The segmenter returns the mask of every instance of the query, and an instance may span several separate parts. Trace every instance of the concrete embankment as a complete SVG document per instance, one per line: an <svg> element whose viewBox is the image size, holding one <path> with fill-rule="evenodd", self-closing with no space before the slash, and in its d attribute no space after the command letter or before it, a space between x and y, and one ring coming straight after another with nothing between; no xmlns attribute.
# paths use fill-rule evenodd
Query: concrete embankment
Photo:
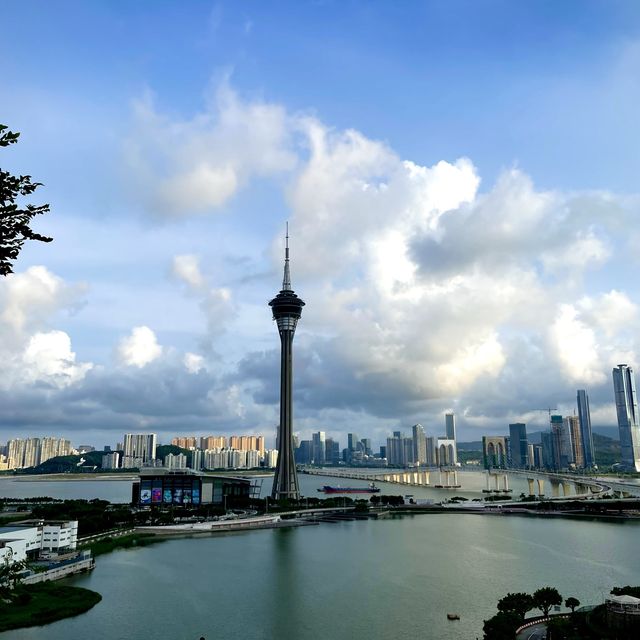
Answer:
<svg viewBox="0 0 640 640"><path fill-rule="evenodd" d="M246 530L310 525L315 523L297 519L291 519L283 520L277 515L261 516L207 522L176 524L161 526L144 526L136 527L136 532L145 533L151 533L155 535L164 536L202 534Z"/></svg>

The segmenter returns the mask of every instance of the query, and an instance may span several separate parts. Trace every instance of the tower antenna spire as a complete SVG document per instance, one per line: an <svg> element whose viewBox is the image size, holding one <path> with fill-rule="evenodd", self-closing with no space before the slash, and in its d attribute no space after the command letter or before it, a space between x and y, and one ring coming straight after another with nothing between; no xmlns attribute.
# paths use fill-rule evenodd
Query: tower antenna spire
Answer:
<svg viewBox="0 0 640 640"><path fill-rule="evenodd" d="M289 243L288 220L286 223L286 235L285 258L284 271L282 291L292 291L291 282L290 270L289 257Z"/></svg>

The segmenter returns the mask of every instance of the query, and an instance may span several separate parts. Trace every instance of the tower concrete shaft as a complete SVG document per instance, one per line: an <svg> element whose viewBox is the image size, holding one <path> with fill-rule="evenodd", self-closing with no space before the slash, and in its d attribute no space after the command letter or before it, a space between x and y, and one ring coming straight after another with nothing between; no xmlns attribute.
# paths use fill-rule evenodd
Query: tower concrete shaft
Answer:
<svg viewBox="0 0 640 640"><path fill-rule="evenodd" d="M280 421L278 432L278 456L272 491L272 498L278 500L287 499L296 500L300 499L300 494L293 448L293 426L292 422L293 402L292 394L293 364L293 340L297 323L301 316L302 307L306 304L293 292L291 285L289 259L288 236L287 231L283 288L275 298L269 302L273 312L273 318L277 322L281 343Z"/></svg>

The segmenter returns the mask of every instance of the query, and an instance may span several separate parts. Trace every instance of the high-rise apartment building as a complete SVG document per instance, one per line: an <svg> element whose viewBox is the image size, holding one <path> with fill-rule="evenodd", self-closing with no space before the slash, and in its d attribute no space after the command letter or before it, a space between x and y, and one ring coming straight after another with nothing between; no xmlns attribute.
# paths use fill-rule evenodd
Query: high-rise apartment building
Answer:
<svg viewBox="0 0 640 640"><path fill-rule="evenodd" d="M71 445L70 441L62 438L46 437L42 438L12 439L7 444L7 469L16 469L33 467L54 457L70 455L71 451Z"/></svg>
<svg viewBox="0 0 640 640"><path fill-rule="evenodd" d="M203 450L207 450L219 448L220 449L226 448L227 444L227 439L223 436L208 436L200 438L200 448Z"/></svg>
<svg viewBox="0 0 640 640"><path fill-rule="evenodd" d="M526 429L526 424L522 423L513 423L509 425L509 432L510 462L512 467L517 468L524 468L528 466L529 462L528 457L529 459L528 443Z"/></svg>
<svg viewBox="0 0 640 640"><path fill-rule="evenodd" d="M427 465L427 441L425 431L421 424L417 424L412 427L413 443L413 458L415 463L419 465Z"/></svg>
<svg viewBox="0 0 640 640"><path fill-rule="evenodd" d="M587 468L592 468L595 464L595 453L594 449L590 416L589 401L588 396L585 390L577 390L577 397L578 416L579 420L582 455L580 456L583 461L580 466L576 461L576 466Z"/></svg>
<svg viewBox="0 0 640 640"><path fill-rule="evenodd" d="M124 454L123 467L128 468L151 465L155 462L156 454L156 448L157 434L125 434L124 439Z"/></svg>
<svg viewBox="0 0 640 640"><path fill-rule="evenodd" d="M171 444L178 447L186 449L195 449L197 445L197 440L195 436L189 437L176 437L171 440Z"/></svg>
<svg viewBox="0 0 640 640"><path fill-rule="evenodd" d="M640 418L638 414L638 408L635 381L632 368L623 363L613 369L613 382L621 450L621 463L627 470L640 471Z"/></svg>

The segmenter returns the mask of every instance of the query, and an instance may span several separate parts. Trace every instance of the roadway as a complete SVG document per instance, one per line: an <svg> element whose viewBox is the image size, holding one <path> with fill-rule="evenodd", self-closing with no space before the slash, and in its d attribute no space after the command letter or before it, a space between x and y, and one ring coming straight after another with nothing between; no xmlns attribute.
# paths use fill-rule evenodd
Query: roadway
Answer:
<svg viewBox="0 0 640 640"><path fill-rule="evenodd" d="M545 640L547 636L546 629L546 623L543 622L527 628L516 635L516 640Z"/></svg>

